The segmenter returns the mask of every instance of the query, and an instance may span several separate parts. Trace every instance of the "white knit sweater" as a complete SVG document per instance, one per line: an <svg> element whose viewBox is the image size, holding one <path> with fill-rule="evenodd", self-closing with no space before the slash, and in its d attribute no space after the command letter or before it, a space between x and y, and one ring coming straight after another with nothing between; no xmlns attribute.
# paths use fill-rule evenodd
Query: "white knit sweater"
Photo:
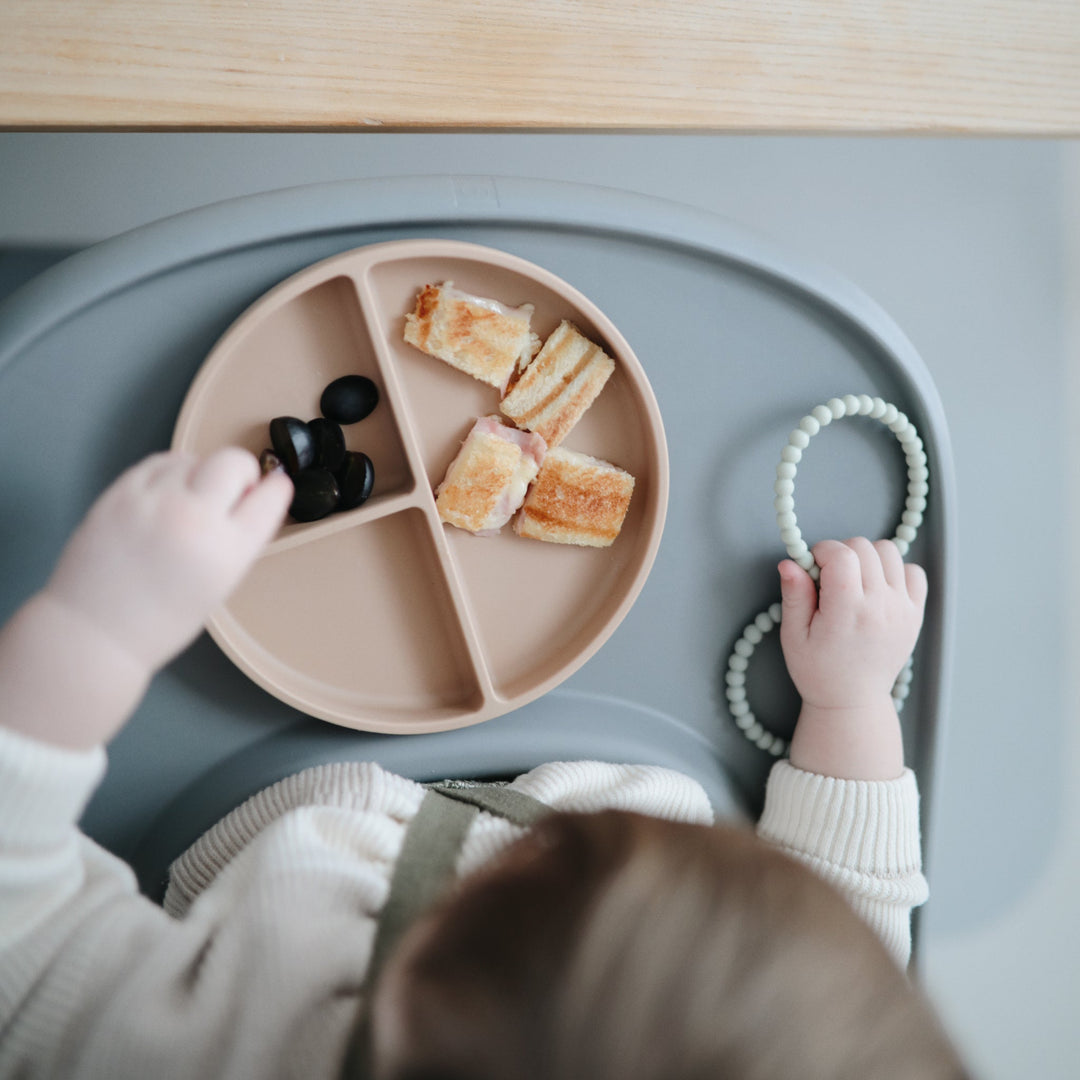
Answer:
<svg viewBox="0 0 1080 1080"><path fill-rule="evenodd" d="M207 834L175 864L164 910L139 895L130 869L79 832L75 823L106 768L104 751L70 752L0 730L0 1077L172 1078L335 1077L357 1006L375 927L405 831L423 796L422 787L371 764L344 763L308 770L256 795ZM912 773L887 783L841 781L806 774L780 762L772 771L759 832L839 886L903 964L910 950L909 910L927 896L920 863L917 789ZM579 762L546 764L515 780L512 786L560 810L622 808L682 821L711 823L713 814L701 786L680 774L656 767ZM510 843L522 830L482 812L469 832L458 865L465 875Z"/></svg>

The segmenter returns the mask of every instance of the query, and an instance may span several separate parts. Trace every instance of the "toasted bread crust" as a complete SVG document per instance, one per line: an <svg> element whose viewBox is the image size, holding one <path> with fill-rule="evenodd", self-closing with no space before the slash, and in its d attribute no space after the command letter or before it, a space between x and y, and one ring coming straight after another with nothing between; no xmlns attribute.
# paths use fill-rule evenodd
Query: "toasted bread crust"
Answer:
<svg viewBox="0 0 1080 1080"><path fill-rule="evenodd" d="M550 447L558 445L592 404L614 371L615 362L570 323L564 321L551 335L535 359L529 364L501 404L500 409L519 426L541 435Z"/></svg>
<svg viewBox="0 0 1080 1080"><path fill-rule="evenodd" d="M515 523L515 531L521 536L550 542L599 547L608 547L620 533L630 503L635 483L633 476L613 465L563 448L549 450L539 474L528 494Z"/></svg>
<svg viewBox="0 0 1080 1080"><path fill-rule="evenodd" d="M496 302L458 292L448 283L425 285L418 294L415 311L405 316L404 340L419 349L492 386L503 389L522 357L531 357L539 345L539 339L530 329L532 304L513 309Z"/></svg>

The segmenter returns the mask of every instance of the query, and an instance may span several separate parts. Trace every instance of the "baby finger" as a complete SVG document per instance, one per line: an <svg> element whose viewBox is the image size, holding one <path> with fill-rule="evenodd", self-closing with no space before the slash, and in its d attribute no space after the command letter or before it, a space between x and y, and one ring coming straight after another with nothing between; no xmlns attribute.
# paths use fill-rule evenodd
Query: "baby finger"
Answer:
<svg viewBox="0 0 1080 1080"><path fill-rule="evenodd" d="M271 539L283 521L293 495L293 484L284 472L278 471L265 477L244 494L233 513L233 519L259 548Z"/></svg>
<svg viewBox="0 0 1080 1080"><path fill-rule="evenodd" d="M897 546L890 538L876 541L873 545L878 555L886 583L893 588L902 588L905 583L905 575L903 559Z"/></svg>
<svg viewBox="0 0 1080 1080"><path fill-rule="evenodd" d="M257 459L249 452L236 447L227 447L212 454L198 463L191 472L188 481L188 488L224 511L231 510L246 492L259 478L260 471Z"/></svg>
<svg viewBox="0 0 1080 1080"><path fill-rule="evenodd" d="M904 568L907 591L911 600L921 608L924 606L928 592L928 583L925 571L919 564L905 564Z"/></svg>
<svg viewBox="0 0 1080 1080"><path fill-rule="evenodd" d="M859 562L859 568L864 592L870 592L881 588L885 583L885 577L880 556L875 547L866 537L855 537L846 541L846 545L857 555Z"/></svg>
<svg viewBox="0 0 1080 1080"><path fill-rule="evenodd" d="M827 613L836 605L862 597L862 579L858 555L851 547L839 541L827 540L814 545L813 555L821 569L820 576L819 607L823 613Z"/></svg>

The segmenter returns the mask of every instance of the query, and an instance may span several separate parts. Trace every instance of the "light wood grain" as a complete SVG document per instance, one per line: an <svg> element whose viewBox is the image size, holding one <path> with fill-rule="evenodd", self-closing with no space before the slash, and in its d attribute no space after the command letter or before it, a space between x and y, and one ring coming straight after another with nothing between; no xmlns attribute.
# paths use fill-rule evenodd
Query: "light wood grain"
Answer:
<svg viewBox="0 0 1080 1080"><path fill-rule="evenodd" d="M0 0L0 124L6 127L245 128L354 129L368 127L877 131L1080 134L1080 0L801 0L794 2L692 0L640 3L611 0L306 0Z"/></svg>

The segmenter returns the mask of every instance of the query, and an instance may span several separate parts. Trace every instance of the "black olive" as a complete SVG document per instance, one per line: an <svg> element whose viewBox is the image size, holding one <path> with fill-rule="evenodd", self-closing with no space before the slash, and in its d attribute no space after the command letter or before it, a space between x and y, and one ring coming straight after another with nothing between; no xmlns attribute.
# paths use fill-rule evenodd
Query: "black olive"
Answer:
<svg viewBox="0 0 1080 1080"><path fill-rule="evenodd" d="M315 445L315 465L325 468L331 472L337 472L344 463L346 450L344 435L340 426L332 420L320 417L307 422Z"/></svg>
<svg viewBox="0 0 1080 1080"><path fill-rule="evenodd" d="M372 492L374 481L374 469L371 460L365 453L347 451L344 464L337 474L341 495L338 509L345 510L360 506L368 499Z"/></svg>
<svg viewBox="0 0 1080 1080"><path fill-rule="evenodd" d="M323 416L342 424L351 424L363 419L373 411L379 400L379 393L376 384L369 378L359 375L345 375L331 382L323 391L320 401L320 408Z"/></svg>
<svg viewBox="0 0 1080 1080"><path fill-rule="evenodd" d="M285 469L283 464L278 456L270 449L264 449L259 456L259 461L261 473L264 476L276 471Z"/></svg>
<svg viewBox="0 0 1080 1080"><path fill-rule="evenodd" d="M309 468L300 471L293 479L294 485L294 495L289 511L294 520L302 522L313 521L326 516L337 508L340 495L339 483L330 472L321 468Z"/></svg>
<svg viewBox="0 0 1080 1080"><path fill-rule="evenodd" d="M307 424L295 417L283 416L274 419L270 422L269 429L274 451L283 463L288 474L294 477L302 470L313 464L315 459L315 443Z"/></svg>

